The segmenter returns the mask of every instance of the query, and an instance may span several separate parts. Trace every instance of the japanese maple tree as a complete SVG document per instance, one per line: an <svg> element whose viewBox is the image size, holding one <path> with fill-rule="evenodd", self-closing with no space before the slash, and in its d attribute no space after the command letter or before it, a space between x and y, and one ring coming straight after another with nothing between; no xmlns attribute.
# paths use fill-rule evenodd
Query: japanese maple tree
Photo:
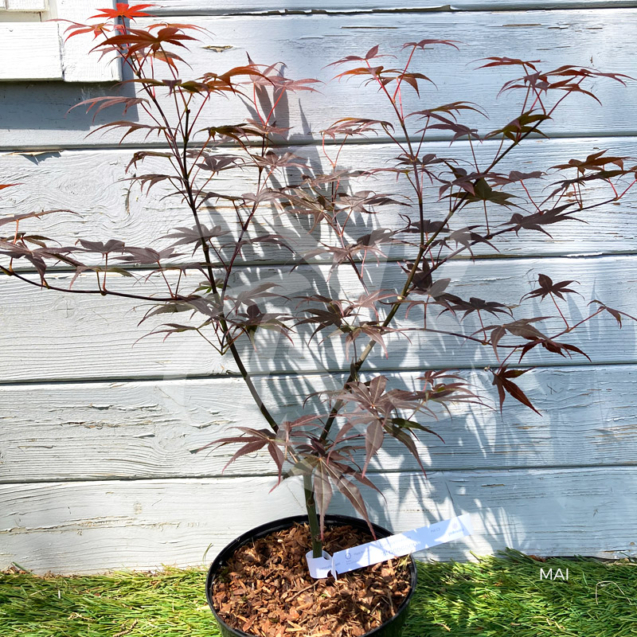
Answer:
<svg viewBox="0 0 637 637"><path fill-rule="evenodd" d="M163 316L181 317L154 327L150 334L165 337L195 331L219 355L230 355L263 416L265 426L241 426L236 436L211 441L209 445L237 445L230 462L261 449L268 451L281 479L302 475L315 556L320 556L324 517L336 490L368 521L367 509L360 487L376 488L367 470L384 443L392 437L424 468L417 443L422 436L437 435L430 424L438 411L459 403L487 403L489 399L452 369L423 370L418 389L391 388L387 375L375 372L360 376L374 349L387 354L399 339L427 333L452 337L494 355L490 372L502 406L508 396L535 410L518 381L530 369L518 367L534 349L564 357L588 355L565 338L602 313L610 313L620 326L628 314L592 299L589 314L574 321L568 314L567 296L577 294L576 280L554 281L544 273L515 308L501 301L462 297L455 280L445 277L443 267L456 257L474 258L474 249L497 251L499 239L520 240L532 232L551 236L559 224L582 221L587 213L623 198L636 182L637 168L629 159L599 151L534 172L501 171L502 161L530 136L538 136L560 106L574 93L597 99L591 89L593 79L625 83L628 77L570 65L543 71L538 62L494 56L479 62L482 69L509 67L514 78L504 84L502 92L519 94L521 107L505 125L484 133L462 123L462 115L483 112L469 100L435 106L428 92L418 110L406 112L403 98L408 91L418 94L432 79L416 69L428 48L459 48L457 41L428 39L404 44L396 57L375 47L359 57L351 55L333 63L339 81L361 81L360 91L372 91L391 108L391 120L343 116L322 132L324 168L319 172L280 144L287 131L276 124L277 107L288 94L319 90L316 79L286 79L281 64L263 65L249 59L241 66L185 80L187 45L203 35L194 25L143 21L152 5L121 5L102 10L87 24L70 24L67 37L94 35L96 54L119 56L132 76L121 84L136 89L135 96L117 95L93 98L81 104L95 114L118 107L123 117L105 124L99 130L121 130L121 139L158 139L164 147L134 152L129 165L131 183L146 191L162 186L191 214L190 225L176 226L160 247L130 245L120 238L82 238L74 245L62 245L30 229L29 220L58 210L0 217L1 272L28 285L66 293L124 297L150 304L143 321ZM278 421L252 381L239 344L248 338L258 353L263 332L273 331L296 343L301 338L321 348L329 337L341 337L348 375L340 390L316 392L321 402L306 402L306 413L292 421ZM257 276L247 288L234 274L253 250L270 247L287 250L291 269L308 262L324 264L325 280L342 268L350 268L360 289L330 295L330 285L295 296ZM384 135L396 149L391 165L342 166L344 144L371 134ZM402 262L403 283L395 289L375 287L373 271L386 261L386 250L400 246L411 256ZM240 123L202 126L202 119L219 97L247 104L251 117ZM410 197L349 186L387 173L409 186ZM316 245L311 249L272 229L272 210L276 218L307 225ZM401 227L368 229L368 220L384 208L400 211ZM229 177L253 172L255 191L239 195L222 189ZM445 156L429 152L428 139L443 132L452 140ZM50 275L52 266L74 267L76 276L67 288ZM488 162L479 162L476 149L489 138L498 141ZM535 300L546 305L545 316L529 314L524 301ZM463 161L454 152L460 139L470 147L472 161ZM587 192L602 183L608 196L589 202ZM93 274L94 287L73 285L77 276ZM22 259L38 272L37 279L14 266ZM454 317L456 329L441 328L436 319ZM467 211L481 210L482 221L467 223ZM142 172L149 159L163 166L162 171ZM126 120L127 112L136 109L145 116L140 120ZM555 312L562 323L558 329L549 328ZM133 289L121 283L132 276L139 282ZM434 206L426 197L431 188L438 194ZM300 179L287 179L294 168Z"/></svg>

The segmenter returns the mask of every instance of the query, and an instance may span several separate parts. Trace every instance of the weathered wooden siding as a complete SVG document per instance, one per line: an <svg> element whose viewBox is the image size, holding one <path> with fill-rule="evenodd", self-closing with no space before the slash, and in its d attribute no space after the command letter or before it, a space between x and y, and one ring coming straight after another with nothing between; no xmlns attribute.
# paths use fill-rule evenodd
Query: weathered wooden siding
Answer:
<svg viewBox="0 0 637 637"><path fill-rule="evenodd" d="M59 482L0 485L0 558L6 562L16 559L23 566L72 573L111 569L114 565L145 569L167 564L203 564L245 529L282 517L302 513L302 490L298 484L288 484L270 493L277 479L252 475L247 477L127 481ZM472 512L476 534L463 542L441 546L419 557L442 559L466 557L469 550L482 555L509 545L534 554L563 554L567 551L604 556L635 554L635 535L625 516L637 496L635 467L615 467L587 469L495 470L431 472L425 484L420 473L406 471L373 476L385 495L385 500L368 494L375 520L399 532L466 512ZM338 498L333 511L344 512L349 510ZM622 515L608 515L608 511L622 511Z"/></svg>
<svg viewBox="0 0 637 637"><path fill-rule="evenodd" d="M42 217L35 227L44 235L54 234L60 241L72 243L86 235L88 223L93 235L126 237L131 244L167 246L171 241L163 238L172 227L189 223L189 213L165 195L168 191L159 184L146 197L136 192L128 198L120 180L126 177L125 169L135 149L112 148L53 151L35 155L15 153L0 154L0 183L16 181L24 185L3 192L3 200L17 213L29 213L35 200L44 209L60 207L72 210L76 213ZM513 237L503 237L498 246L502 256L612 255L633 251L637 236L637 197L631 196L622 201L601 206L582 223L566 223L552 238L538 232L526 233L523 242ZM529 172L557 164L565 158L586 156L592 149L606 149L614 155L625 156L636 153L634 137L621 137L571 138L529 141L501 162L502 173L517 169ZM395 154L393 146L378 142L371 157L369 145L355 144L346 146L341 154L343 165L369 166L386 164ZM392 176L381 173L372 180L364 179L352 181L352 187L361 190L372 188L377 191L409 196L408 188ZM223 191L238 195L255 189L254 176L246 172L229 179L222 174L217 182ZM285 233L288 239L301 249L312 249L316 240L299 232L298 224L290 224L286 217L277 218L277 232ZM248 263L285 263L289 253L266 246L245 255ZM287 147L312 167L326 164L321 151L313 144ZM402 211L395 205L380 208L375 218L379 226L397 229L403 222L397 214ZM434 186L426 190L426 207L435 215L445 207L438 200L438 188ZM605 184L588 189L590 203L607 201L611 189ZM475 149L480 162L493 157L499 142L486 142ZM413 257L416 253L399 245L385 247L385 253L392 259ZM228 222L224 207L219 205L215 223L236 234L236 227ZM468 143L456 142L453 155L460 160L469 160L471 155ZM463 217L468 225L483 222L483 212L469 207ZM449 153L448 142L429 143L425 151L439 154ZM494 254L491 248L478 245L473 250L476 255ZM511 211L493 211L498 220L509 220ZM149 171L162 170L159 163L149 158L147 165ZM507 191L524 197L523 190L510 186ZM369 224L361 224L360 235L369 233Z"/></svg>
<svg viewBox="0 0 637 637"><path fill-rule="evenodd" d="M260 419L230 361L216 359L195 339L142 339L135 303L41 292L0 276L0 569L15 561L36 571L89 572L118 567L148 568L164 564L196 564L211 557L237 534L261 522L301 511L300 490L294 483L268 494L274 480L267 458L260 453L221 472L230 452L191 453L235 425ZM446 440L425 439L428 478L423 480L412 460L388 444L372 471L387 501L372 500L373 518L399 531L466 511L474 515L476 536L421 557L467 557L509 546L538 554L590 554L612 556L636 553L637 437L637 340L633 324L618 332L605 316L571 339L591 354L592 362L530 356L526 364L537 366L523 382L544 416L510 403L502 414L479 406L457 410L433 426ZM491 54L540 58L548 65L578 63L635 76L634 35L637 30L637 1L459 0L449 5L423 0L331 0L317 5L303 0L234 0L164 0L160 14L184 16L213 33L193 47L193 74L243 63L246 52L259 61L289 60L289 76L330 78L324 64L342 56L425 37L449 37L464 42L460 52L438 51L429 54L431 76L437 82L436 103L469 98L488 108L492 122L472 122L493 129L507 120L509 102L493 98L505 75L481 70L458 86L449 68L464 73L471 61ZM188 217L158 190L149 198L127 192L122 178L131 153L143 143L133 139L122 149L114 136L85 136L105 120L65 112L81 99L108 91L104 86L22 83L0 85L0 178L24 184L2 194L11 212L63 206L81 213L41 219L41 232L71 242L87 234L117 237L148 245ZM556 278L578 278L584 299L574 298L570 309L583 314L590 298L601 298L637 316L637 195L600 209L583 224L567 224L554 240L531 235L523 243L505 242L497 260L478 249L476 266L460 260L448 265L447 276L462 277L463 294L516 302L539 271ZM624 88L600 81L595 88L605 107L588 100L575 101L551 124L551 139L529 141L504 167L533 170L604 147L619 155L637 155L637 81ZM246 347L247 363L278 415L291 417L310 388L334 387L343 377L343 351L337 341L325 352L272 339L258 359ZM402 341L389 360L378 355L370 361L399 384L412 385L423 367L454 364L497 399L482 368L493 362L488 351L477 354L452 339L414 338L412 347ZM375 95L354 93L354 84L340 83L319 95L289 101L286 125L294 127L285 143L316 167L322 160L316 132L338 116L333 104L353 105L366 115ZM250 269L238 272L239 281L249 273L301 290L326 267L318 262L287 274L286 256L273 249L250 254ZM346 147L342 163L380 163L394 155L386 140L380 138ZM397 260L411 255L396 247L378 274L388 286L400 275ZM222 187L246 193L253 186L248 175ZM388 208L377 220L384 226L398 226L397 210ZM280 231L309 248L311 239L284 225ZM355 284L345 269L331 283L351 290ZM389 179L380 178L374 188L396 191ZM219 121L242 117L221 107ZM449 145L442 139L428 145L434 153ZM486 142L477 152L491 156L494 146ZM436 211L433 191L427 204ZM60 270L61 283L71 275ZM460 143L455 152L469 154ZM347 510L339 500L334 510Z"/></svg>
<svg viewBox="0 0 637 637"><path fill-rule="evenodd" d="M178 380L10 385L0 386L0 409L4 425L0 431L2 458L0 481L6 483L82 480L220 477L223 468L233 452L230 448L191 454L215 437L247 421L257 421L258 413L241 378L215 378ZM517 403L509 405L505 420L493 410L478 406L454 408L453 417L431 426L444 438L444 443L434 436L423 439L423 460L429 471L632 465L637 462L637 409L633 395L637 371L632 365L539 368L528 374L527 386L533 389L536 405L544 414L539 416ZM255 381L276 415L286 419L297 415L304 396L312 389L333 389L346 378L342 374L259 376ZM373 461L373 471L415 471L418 467L411 456L398 455L399 447L389 442L381 452L381 462ZM273 475L273 467L266 451L233 463L223 475ZM479 371L465 373L473 383L486 389L493 402L498 397L489 390L490 379L486 373ZM417 385L418 372L389 373L392 382Z"/></svg>
<svg viewBox="0 0 637 637"><path fill-rule="evenodd" d="M425 88L425 94L440 104L469 97L489 111L489 125L478 115L464 119L467 124L497 128L510 120L511 101L505 97L495 98L503 82L516 75L491 69L477 70L479 59L489 55L542 59L548 69L564 64L588 64L612 72L628 72L635 67L631 55L637 24L637 8L623 9L433 13L418 15L397 12L389 16L375 12L362 14L204 17L195 15L190 21L208 30L193 47L192 76L245 63L247 52L255 60L272 63L285 59L288 77L310 77L329 81L336 73L325 65L346 55L364 53L377 43L388 49L427 36L437 38L453 38L463 44L458 52L448 46L430 50L427 55L427 68L438 89ZM79 108L67 115L67 110L84 98L106 94L104 86L77 86L52 83L40 86L39 101L33 100L31 84L17 83L1 87L3 96L0 124L4 130L0 148L55 148L113 146L120 139L117 133L85 137L107 118L82 115ZM545 129L557 136L624 135L637 133L637 123L627 115L626 106L637 101L637 84L633 82L626 87L610 81L600 81L595 88L605 109L586 96L570 98ZM375 88L359 92L354 81L333 82L328 89L305 100L290 99L278 116L279 125L291 126L290 141L308 142L334 120L334 104L344 104L350 116L365 116L372 112L378 117L391 117L390 108L377 99ZM221 100L201 125L233 121L238 115L232 102ZM405 95L405 110L416 105L416 97ZM174 110L172 99L165 104L168 114ZM254 34L266 31L267 37L255 39ZM143 113L130 112L144 122Z"/></svg>
<svg viewBox="0 0 637 637"><path fill-rule="evenodd" d="M236 371L232 358L221 358L205 348L197 334L182 334L164 341L163 335L143 337L154 326L166 322L162 315L138 325L147 308L127 299L94 295L87 298L41 290L14 279L3 282L3 327L0 372L4 382L57 380L150 378L202 376ZM573 316L585 316L588 301L602 295L606 303L637 316L637 260L632 255L584 258L486 259L475 264L455 260L440 270L445 277L463 281L454 287L465 297L496 298L512 306L536 283L538 274L545 273L555 281L568 279L576 268L581 296L568 302ZM332 339L321 347L316 341L305 345L311 333L309 329L292 336L293 343L275 333L263 335L258 354L249 343L238 344L249 372L260 374L343 370L347 365L342 340ZM395 343L391 357L386 359L380 348L371 354L368 365L377 369L417 369L445 367L452 355L454 367L473 367L497 364L491 348L473 348L452 336L415 332L408 339L390 335L386 341ZM582 347L597 364L627 363L636 359L635 328L629 323L621 330L615 329L615 318L605 313L569 336L569 342ZM302 294L319 285L329 272L329 266L300 266L291 274L289 266L263 266L239 270L233 275L238 282L259 275L259 280L284 286L287 294ZM384 267L369 271L370 280L377 286L393 289L404 279L400 265L390 262ZM357 277L350 269L342 268L331 279L331 287L362 293ZM537 348L524 358L525 365L559 365L564 360ZM428 318L428 325L452 331L457 324L451 315ZM134 293L136 284L126 277L111 288ZM422 326L422 313L415 308L403 325ZM75 274L64 271L54 276L61 286L67 286ZM81 275L73 287L94 286L94 277ZM538 316L549 314L544 305L528 303ZM553 329L560 327L560 317L545 321ZM479 330L479 323L466 319L465 328ZM528 288L520 290L520 281L527 280ZM583 358L573 360L580 365L588 362Z"/></svg>
<svg viewBox="0 0 637 637"><path fill-rule="evenodd" d="M435 12L445 12L485 10L526 10L576 8L606 8L635 7L635 0L460 0L450 3L433 0L397 0L393 1L371 0L324 0L317 8L317 3L309 0L281 0L275 3L270 0L224 0L212 3L208 0L164 0L157 11L158 15L219 15L257 13L274 14L288 12L330 13L347 12L367 12L371 11L399 13L424 11Z"/></svg>

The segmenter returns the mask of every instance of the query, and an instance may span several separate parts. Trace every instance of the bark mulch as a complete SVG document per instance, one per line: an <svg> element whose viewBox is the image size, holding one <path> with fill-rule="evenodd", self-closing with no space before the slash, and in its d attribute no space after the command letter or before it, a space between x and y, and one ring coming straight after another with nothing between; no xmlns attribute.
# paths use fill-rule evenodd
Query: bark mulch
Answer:
<svg viewBox="0 0 637 637"><path fill-rule="evenodd" d="M309 574L305 556L311 547L308 524L299 525L276 532L241 547L231 559L213 586L213 602L218 615L231 627L259 637L360 637L390 619L410 592L409 558L396 559L338 576L337 582L332 578L314 581ZM347 526L326 529L324 547L329 554L371 541L370 533Z"/></svg>

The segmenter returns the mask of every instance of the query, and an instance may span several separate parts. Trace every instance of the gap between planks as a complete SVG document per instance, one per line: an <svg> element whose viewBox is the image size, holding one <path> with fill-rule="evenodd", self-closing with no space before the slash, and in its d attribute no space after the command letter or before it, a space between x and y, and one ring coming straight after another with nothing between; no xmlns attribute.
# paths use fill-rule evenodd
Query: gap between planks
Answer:
<svg viewBox="0 0 637 637"><path fill-rule="evenodd" d="M18 155L31 153L52 154L68 151L109 151L158 149L163 150L167 149L166 144L158 142L150 142L146 143L134 142L103 144L80 143L60 145L24 145L16 144L9 146L3 145L0 139L0 153L5 153ZM547 136L535 134L529 136L527 140L563 140L572 141L582 139L605 139L637 137L637 128L625 131L574 131L554 132ZM278 149L290 147L313 146L319 147L323 145L322 139L306 138L279 140L271 145ZM387 145L392 143L391 138L378 136L379 137L355 140L351 139L345 140L344 145L359 146ZM443 135L433 135L426 140L424 146L429 143L451 142L451 136ZM215 149L237 148L230 143L215 145ZM339 146L342 141L326 140L325 146ZM190 148L200 148L201 144L191 143ZM407 139L396 136L397 141L404 143ZM260 148L259 144L248 144L249 147ZM486 143L492 143L489 139Z"/></svg>
<svg viewBox="0 0 637 637"><path fill-rule="evenodd" d="M386 8L378 7L370 8L330 9L303 8L293 9L274 9L266 10L257 8L240 10L205 8L200 9L192 8L180 9L172 6L164 9L160 8L152 11L152 15L165 18L190 16L197 17L208 16L212 17L223 16L233 17L242 16L264 17L303 16L311 17L319 15L335 16L340 15L355 16L359 15L366 16L372 14L476 13L518 13L531 14L538 11L567 10L571 11L603 9L624 9L637 7L635 0L604 0L585 2L578 0L562 0L542 3L524 2L512 2L506 6L490 2L477 2L466 8L452 4L442 4L430 7L406 7Z"/></svg>
<svg viewBox="0 0 637 637"><path fill-rule="evenodd" d="M223 374L190 374L186 377L181 375L169 376L165 374L160 376L117 377L109 378L65 379L45 380L39 379L20 381L8 381L0 380L0 391L11 388L28 387L38 387L62 385L81 385L143 383L200 381L205 380L242 379L238 372L227 372ZM637 365L625 361L603 360L566 364L561 360L556 360L555 363L546 361L539 365L528 364L524 363L512 365L516 368L529 368L534 370L551 369L581 369L595 367L629 367L633 368ZM404 366L394 369L369 369L361 372L362 375L376 373L385 375L390 374L454 370L463 371L488 370L483 365L464 365L460 364L449 367L427 366ZM316 371L301 371L297 374L292 374L288 371L254 372L249 373L250 378L274 377L283 379L287 378L343 375L347 373L341 368L335 368Z"/></svg>
<svg viewBox="0 0 637 637"><path fill-rule="evenodd" d="M433 474L440 474L486 472L544 471L580 470L593 469L633 469L637 466L637 462L632 464L621 463L601 464L557 465L536 465L502 466L495 465L487 468L483 466L465 466L452 468L438 469L426 468L426 475L414 470L373 468L369 467L365 475L399 475L404 476L413 475L426 479ZM23 480L13 479L0 479L0 485L41 485L62 483L67 484L82 484L98 482L140 482L190 480L197 481L207 479L223 480L263 478L277 478L277 473L260 471L256 473L237 473L233 474L211 473L204 473L193 476L181 477L163 476L159 475L152 477L110 477L106 476L92 477L88 476L81 479L74 478L38 479ZM490 487L500 485L484 485Z"/></svg>
<svg viewBox="0 0 637 637"><path fill-rule="evenodd" d="M0 480L0 485L29 485L82 484L100 482L124 483L135 482L195 482L206 479L229 481L235 479L276 478L277 472L261 472L257 474L252 473L227 475L223 474L204 474L186 477L115 477L111 478L102 476L93 478L89 477L81 479L35 479L27 481L21 480ZM483 467L463 467L427 470L425 480L434 475L465 473L483 474L524 472L535 471L539 472L581 470L625 469L632 470L637 466L637 462L632 464L621 463L604 465L594 464L568 465L552 465L496 466L487 468ZM423 477L422 471L396 469L368 468L367 474L374 475L399 475L405 477ZM483 485L489 487L495 485Z"/></svg>
<svg viewBox="0 0 637 637"><path fill-rule="evenodd" d="M515 255L490 255L460 256L455 257L451 262L468 261L479 261L483 263L488 263L506 260L510 263L516 261L559 259L593 260L612 259L618 257L637 257L637 245L634 250L620 250L616 252L594 253L552 254L530 255L522 257ZM309 260L310 261L249 261L234 266L235 271L251 268L259 268L263 269L293 267L297 269L304 266L311 267L330 265L328 261ZM139 266L129 266L122 264L121 269L138 274L142 276L158 269ZM75 268L68 266L47 267L47 272L58 274L67 274L75 272ZM392 257L384 259L383 264L399 264L404 262L405 258ZM14 269L19 275L37 274L36 270L32 268ZM212 267L222 271L223 266L219 264ZM8 275L0 272L0 281ZM358 257L354 262L361 263ZM192 270L192 268L186 268L185 271Z"/></svg>

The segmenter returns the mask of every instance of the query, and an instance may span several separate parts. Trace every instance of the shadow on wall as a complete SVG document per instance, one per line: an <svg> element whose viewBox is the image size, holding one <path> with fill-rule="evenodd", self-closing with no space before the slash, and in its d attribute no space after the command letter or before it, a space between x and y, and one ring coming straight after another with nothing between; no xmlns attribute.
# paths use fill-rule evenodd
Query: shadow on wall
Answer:
<svg viewBox="0 0 637 637"><path fill-rule="evenodd" d="M75 145L87 145L86 136L97 127L122 117L122 109L115 107L94 117L93 112L87 113L84 106L73 108L85 100L114 94L113 84L82 84L51 82L30 83L24 82L3 83L0 87L0 130L13 131L25 131L27 142L22 142L21 137L15 137L8 149L13 150L25 148L30 149L53 146L71 148ZM134 87L129 84L117 89L117 94L125 96L134 96ZM136 122L140 119L137 107L133 107L126 113L126 118ZM98 132L91 139L93 145L98 146L103 143ZM7 144L0 134L0 148L7 148ZM111 135L108 139L109 143L117 142L119 138ZM65 135L76 131L78 135Z"/></svg>
<svg viewBox="0 0 637 637"><path fill-rule="evenodd" d="M466 512L477 517L476 536L464 544L482 553L509 547L542 554L570 553L569 542L576 541L578 552L618 549L614 534L612 547L604 540L605 526L603 511L628 511L637 486L620 465L631 464L635 448L634 401L610 406L591 392L616 389L618 383L609 383L607 372L594 367L573 371L566 368L541 369L524 377L529 387L537 381L535 402L544 413L543 419L518 404L507 405L503 416L473 405L434 425L446 442L427 439L428 479L417 472L414 463L396 446L388 445L383 456L383 473L375 462L373 479L385 497L367 494L372 519L398 532ZM245 519L229 522L213 509L233 500L232 491L222 493L224 500L214 500L211 485L193 477L183 490L175 490L178 480L163 480L160 474L142 505L127 497L127 487L113 492L107 482L95 482L82 489L53 485L38 516L30 524L35 540L30 545L29 533L24 532L23 550L32 548L44 558L54 559L49 530L53 518L60 529L77 534L85 551L90 552L98 541L117 536L122 543L122 561L135 559L136 551L156 565L165 549L173 558L191 562L204 540L199 528L216 529L215 549L240 532L239 525L261 516L278 517L295 512L298 503L284 491L260 500L263 489L251 491L250 482L261 478L237 478L246 489L246 497L236 501L249 512ZM15 130L88 132L93 127L92 116L77 109L66 117L67 109L82 100L111 93L111 86L38 85L38 99L46 108L24 109L24 105L33 101L33 83L5 86L0 94L0 127ZM260 378L282 417L297 413L317 374L342 369L342 351L337 341L328 345L325 356L306 349L298 359L283 338L267 337L262 360L250 354L250 344L241 347ZM438 358L408 359L413 350L406 342L398 347L389 365L378 355L369 362L396 370L426 368L444 359L453 361L457 344L442 340L428 343L428 354L436 349ZM290 289L321 294L326 291L323 275L311 266L293 275L265 268L261 277L275 277ZM623 360L602 341L612 319L588 324L583 339L596 344L606 364ZM629 294L624 290L616 291L614 273L608 270L592 277L592 291L600 288L624 299L607 299L611 305L625 307ZM183 401L176 401L187 414L183 428L188 429L190 412L201 407L188 401L188 377L185 373ZM446 546L430 551L432 557L467 556L464 548ZM290 104L283 99L277 107L277 125L290 126ZM634 329L621 333L623 352L634 357ZM159 531L167 528L165 539L157 535L151 550L142 546L147 528ZM608 426L611 412L617 417L621 408L630 410L632 421ZM313 146L308 163L315 172L323 167L319 149ZM382 266L376 284L391 286L391 268ZM75 500L67 518L58 515L67 492ZM241 421L248 395L228 408L237 410L231 419ZM479 357L464 359L464 367L480 367L489 361ZM399 382L415 383L416 373L394 373ZM520 291L502 275L491 286L508 285L520 298ZM312 362L313 376L276 376L309 368ZM334 511L351 513L351 509L336 496ZM471 372L476 383L488 386L489 375ZM201 349L193 350L197 373L201 373ZM299 182L300 169L288 169L287 179ZM301 108L304 137L312 132ZM98 116L96 123L111 121L116 112ZM146 506L159 506L155 517L147 517ZM217 408L221 400L213 395L206 408ZM84 453L100 455L106 451L96 447ZM135 121L140 114L132 109L126 116ZM187 502L176 502L177 495L188 493ZM95 502L95 493L105 498L103 507ZM337 275L328 285L344 286ZM335 385L336 376L325 376L325 383ZM108 477L117 480L131 477L124 473ZM580 306L573 301L572 314L577 317ZM176 552L165 545L181 542ZM569 271L568 262L559 266ZM140 459L131 457L131 466Z"/></svg>

